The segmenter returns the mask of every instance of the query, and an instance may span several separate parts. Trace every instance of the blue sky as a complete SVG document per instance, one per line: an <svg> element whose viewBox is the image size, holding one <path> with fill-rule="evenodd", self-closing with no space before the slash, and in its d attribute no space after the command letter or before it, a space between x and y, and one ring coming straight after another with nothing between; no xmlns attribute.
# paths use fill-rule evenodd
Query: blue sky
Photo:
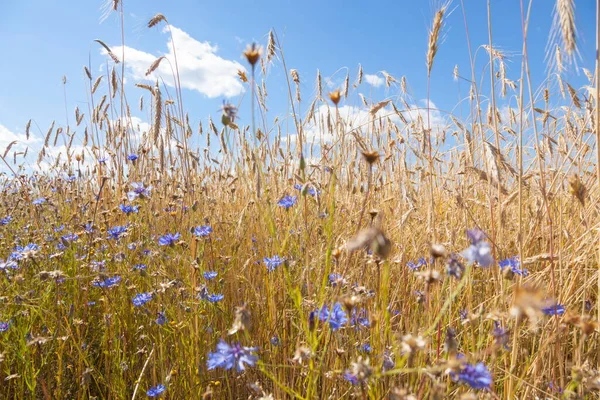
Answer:
<svg viewBox="0 0 600 400"><path fill-rule="evenodd" d="M256 41L265 46L269 29L274 28L283 42L287 66L298 70L304 99L310 99L315 93L314 83L317 69L337 85L344 81L347 67L353 83L360 63L366 74L377 74L383 70L398 78L405 75L416 104L426 97L426 81L425 55L427 47L427 34L435 8L430 1L381 1L376 3L340 1L230 1L226 3L193 1L125 0L125 45L138 51L137 68L144 68L144 57L157 57L167 52L168 35L159 27L148 29L145 24L157 12L163 13L174 28L187 38L187 45L200 47L200 54L191 60L206 66L206 76L201 76L190 67L188 89L183 89L184 103L194 127L210 115L218 121L220 103L229 94L236 93L235 85L227 76L238 64L247 67L240 54L249 42ZM121 33L117 13L110 13L104 20L105 0L70 0L52 1L30 0L2 2L0 6L0 51L4 58L0 65L0 123L5 141L0 137L0 152L10 132L18 138L30 117L34 120L33 134L42 135L54 119L60 127L66 124L62 76L67 76L67 113L72 124L75 106L87 111L86 79L82 67L90 62L94 77L106 70L107 58L93 40L100 39L112 47L121 45ZM450 110L469 92L464 81L459 87L451 77L456 64L462 76L471 77L461 2L453 1L443 32L443 39L434 63L431 84L431 100L439 109ZM508 77L516 81L519 77L522 42L519 0L493 0L492 5L493 45L509 54ZM539 86L548 75L544 59L551 26L553 1L535 0L528 41L534 88ZM578 65L593 70L595 46L594 35L595 2L591 0L577 1L576 17L580 54ZM486 0L464 0L471 43L474 51L488 42ZM274 61L267 79L271 117L286 113L287 94L281 61ZM373 86L363 82L346 102L360 108L359 92L376 102L397 94L400 87ZM134 87L143 78L128 68L126 75L128 96L133 109L143 91ZM477 53L476 76L489 86L486 69L487 55L480 49ZM563 76L577 88L586 83L585 76L571 66ZM246 99L240 109L241 124L249 123L249 103ZM149 117L146 112L137 115L146 122ZM232 95L230 101L237 102L240 96Z"/></svg>

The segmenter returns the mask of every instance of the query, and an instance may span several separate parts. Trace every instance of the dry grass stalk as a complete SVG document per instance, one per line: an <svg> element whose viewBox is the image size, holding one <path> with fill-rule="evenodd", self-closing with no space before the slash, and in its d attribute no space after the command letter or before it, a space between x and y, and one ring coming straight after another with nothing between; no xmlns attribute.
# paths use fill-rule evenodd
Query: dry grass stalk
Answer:
<svg viewBox="0 0 600 400"><path fill-rule="evenodd" d="M556 0L554 11L553 27L552 28L553 33L552 36L560 35L563 49L566 51L568 57L572 59L577 51L577 36L574 12L575 4L574 0Z"/></svg>
<svg viewBox="0 0 600 400"><path fill-rule="evenodd" d="M92 89L91 94L95 94L95 93L99 86L103 78L103 75L100 75L95 81L92 87Z"/></svg>
<svg viewBox="0 0 600 400"><path fill-rule="evenodd" d="M349 85L349 73L347 73L344 83L343 92L344 96L347 100L348 97Z"/></svg>
<svg viewBox="0 0 600 400"><path fill-rule="evenodd" d="M444 16L446 12L447 8L447 4L445 4L440 7L440 9L435 13L431 30L429 32L428 48L426 58L426 63L428 75L430 75L435 57L437 53L439 44L439 40L441 29L443 25Z"/></svg>
<svg viewBox="0 0 600 400"><path fill-rule="evenodd" d="M162 103L161 94L159 86L157 81L153 91L154 95L154 110L153 133L153 140L156 145L157 140L160 135L161 122L162 114Z"/></svg>
<svg viewBox="0 0 600 400"><path fill-rule="evenodd" d="M26 125L25 130L26 140L29 140L30 138L30 129L32 120L30 119L29 119Z"/></svg>
<svg viewBox="0 0 600 400"><path fill-rule="evenodd" d="M161 61L167 57L164 56L160 56L162 57L157 58L150 66L147 71L146 70L145 76L147 76L154 72L160 65Z"/></svg>
<svg viewBox="0 0 600 400"><path fill-rule="evenodd" d="M359 64L359 68L358 72L357 79L354 85L355 88L359 86L362 82L363 78L363 68L361 64Z"/></svg>
<svg viewBox="0 0 600 400"><path fill-rule="evenodd" d="M113 53L108 45L107 45L102 41L98 39L96 39L95 42L99 43L106 51L107 53L111 58L114 62L116 64L118 64L120 61L117 56Z"/></svg>
<svg viewBox="0 0 600 400"><path fill-rule="evenodd" d="M275 57L276 53L276 44L274 35L273 30L269 30L269 36L267 46L267 53L266 57L268 63L269 62Z"/></svg>
<svg viewBox="0 0 600 400"><path fill-rule="evenodd" d="M118 81L117 76L116 69L114 66L112 69L111 76L112 94L112 98L115 98L115 96L118 91Z"/></svg>
<svg viewBox="0 0 600 400"><path fill-rule="evenodd" d="M166 17L162 14L158 13L149 20L148 25L147 23L148 28L151 28L155 26L161 22L163 22L163 21L167 23L167 21Z"/></svg>

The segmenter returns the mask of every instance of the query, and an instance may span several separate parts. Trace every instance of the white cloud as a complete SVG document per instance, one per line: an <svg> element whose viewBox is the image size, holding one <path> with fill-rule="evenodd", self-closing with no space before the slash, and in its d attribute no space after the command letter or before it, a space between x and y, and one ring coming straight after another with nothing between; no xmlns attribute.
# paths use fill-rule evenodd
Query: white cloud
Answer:
<svg viewBox="0 0 600 400"><path fill-rule="evenodd" d="M0 155L3 155L8 146L13 142L17 142L12 145L11 149L7 155L6 161L14 168L16 167L13 163L14 158L13 156L14 152L23 153L27 150L28 155L28 159L30 159L31 155L37 153L37 150L42 141L39 137L32 135L28 139L24 133L15 133L4 126L0 124ZM0 160L0 172L8 172L11 170ZM17 164L21 163L23 159L22 154L17 157Z"/></svg>
<svg viewBox="0 0 600 400"><path fill-rule="evenodd" d="M167 85L174 87L173 71L175 70L175 61L174 56L176 52L180 79L181 87L200 92L210 98L225 96L232 97L242 93L244 88L237 76L237 70L246 70L240 63L217 56L218 46L213 46L208 42L201 42L193 38L189 34L178 28L170 26L173 36L173 41L166 26L162 32L168 35L167 47L169 52L163 54L166 58L154 72L148 76L145 75L149 67L158 57L152 54L127 46L116 46L110 49L120 57L124 49L125 55L125 65L127 70L135 80L156 81L159 76L163 79ZM106 54L106 49L101 49L102 54Z"/></svg>
<svg viewBox="0 0 600 400"><path fill-rule="evenodd" d="M344 105L338 108L344 131L347 134L354 129L358 129L367 130L372 118L369 109L355 106ZM304 127L304 140L306 144L331 144L334 139L334 135L328 132L327 123L319 124L312 123ZM315 117L318 122L322 118L326 121L328 114L331 119L331 123L335 124L335 109L324 104L315 109ZM383 108L375 114L379 117L390 114L390 110ZM295 144L298 139L296 133L288 136L287 140L289 140L291 144ZM394 120L396 115L389 116Z"/></svg>
<svg viewBox="0 0 600 400"><path fill-rule="evenodd" d="M332 124L335 122L335 109L324 104L315 109L315 117L317 121L322 121L322 123L312 123L304 127L304 140L306 145L315 144L315 145L330 144L334 143L334 136L328 130L326 121L329 112ZM370 112L370 108L356 106L344 105L339 108L340 118L344 127L344 131L347 135L354 129L368 131L373 118ZM415 104L411 104L409 109L401 113L408 123L416 123L419 119L425 128L427 124L427 100L421 100L419 105ZM443 136L443 132L446 128L448 124L442 113L438 110L433 102L429 103L431 109L429 115L433 138L438 138ZM382 108L377 112L376 117L389 117L392 122L403 128L405 125L395 113L390 105ZM296 134L292 134L282 140L288 141L294 146L297 142L298 138Z"/></svg>
<svg viewBox="0 0 600 400"><path fill-rule="evenodd" d="M384 80L384 79L374 74L365 74L364 76L364 80L369 84L375 87L379 87L383 85L385 81Z"/></svg>
<svg viewBox="0 0 600 400"><path fill-rule="evenodd" d="M0 154L3 154L8 145L14 141L18 142L13 145L12 150L24 151L27 146L36 143L42 140L37 137L32 135L29 139L23 134L14 133L4 126L0 124Z"/></svg>

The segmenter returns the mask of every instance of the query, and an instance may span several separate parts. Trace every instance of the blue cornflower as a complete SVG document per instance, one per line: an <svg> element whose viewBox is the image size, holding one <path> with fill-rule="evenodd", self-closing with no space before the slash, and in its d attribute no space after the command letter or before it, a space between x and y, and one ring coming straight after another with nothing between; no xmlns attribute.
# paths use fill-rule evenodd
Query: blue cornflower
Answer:
<svg viewBox="0 0 600 400"><path fill-rule="evenodd" d="M120 204L120 207L121 211L128 215L128 214L133 213L138 213L139 209L139 206L135 206L129 205Z"/></svg>
<svg viewBox="0 0 600 400"><path fill-rule="evenodd" d="M157 319L154 321L159 325L164 325L167 321L167 320L166 316L164 312L158 312L157 315Z"/></svg>
<svg viewBox="0 0 600 400"><path fill-rule="evenodd" d="M74 175L69 175L65 177L65 180L68 182L73 182L78 178Z"/></svg>
<svg viewBox="0 0 600 400"><path fill-rule="evenodd" d="M306 192L304 193L308 193L310 196L314 197L318 194L320 194L320 191L317 191L314 187L310 186L307 186L306 188ZM304 186L298 183L294 185L294 188L297 190L302 191L303 187Z"/></svg>
<svg viewBox="0 0 600 400"><path fill-rule="evenodd" d="M286 209L288 209L296 204L297 200L297 196L292 196L286 195L278 201L278 205L285 208Z"/></svg>
<svg viewBox="0 0 600 400"><path fill-rule="evenodd" d="M137 295L133 297L132 302L134 306L138 307L143 305L150 301L153 297L153 295L150 291L145 293L137 294Z"/></svg>
<svg viewBox="0 0 600 400"><path fill-rule="evenodd" d="M59 226L54 228L54 232L62 232L64 230L65 226L66 225L62 224Z"/></svg>
<svg viewBox="0 0 600 400"><path fill-rule="evenodd" d="M109 234L109 238L111 238L115 240L119 240L120 238L124 236L127 231L127 226L116 226L109 229L108 229L107 233Z"/></svg>
<svg viewBox="0 0 600 400"><path fill-rule="evenodd" d="M93 286L103 288L110 288L110 287L118 285L122 279L120 275L115 275L115 276L104 279L106 280L100 281L96 281L92 283Z"/></svg>
<svg viewBox="0 0 600 400"><path fill-rule="evenodd" d="M99 261L95 260L92 260L90 264L91 268L95 271L100 271L105 269L106 267L106 260Z"/></svg>
<svg viewBox="0 0 600 400"><path fill-rule="evenodd" d="M0 219L0 225L4 226L8 224L12 221L12 216L8 215L10 216L3 217L5 218Z"/></svg>
<svg viewBox="0 0 600 400"><path fill-rule="evenodd" d="M139 157L138 155L131 153L133 154L129 154L127 157L128 160L134 162L132 161L136 161Z"/></svg>
<svg viewBox="0 0 600 400"><path fill-rule="evenodd" d="M223 294L209 294L206 296L206 300L210 302L215 303L220 301L223 300L224 296Z"/></svg>
<svg viewBox="0 0 600 400"><path fill-rule="evenodd" d="M199 299L208 301L212 303L215 303L220 301L224 298L224 294L209 294L208 291L207 287L204 285L200 290L198 296L197 296Z"/></svg>
<svg viewBox="0 0 600 400"><path fill-rule="evenodd" d="M281 342L278 336L274 335L276 336L271 337L270 342L273 346L278 346L282 343Z"/></svg>
<svg viewBox="0 0 600 400"><path fill-rule="evenodd" d="M361 326L365 327L369 327L371 326L370 322L368 318L368 314L366 309L362 309L358 311L356 310L358 309L354 308L352 310L350 321L350 325L357 328L357 330Z"/></svg>
<svg viewBox="0 0 600 400"><path fill-rule="evenodd" d="M79 238L79 236L78 235L74 233L69 233L71 234L63 235L60 239L64 242L74 242L78 240Z"/></svg>
<svg viewBox="0 0 600 400"><path fill-rule="evenodd" d="M365 343L367 344L363 344L360 348L360 351L366 353L371 353L372 349L373 348L369 345L371 344Z"/></svg>
<svg viewBox="0 0 600 400"><path fill-rule="evenodd" d="M164 234L166 235L160 237L158 241L159 245L164 246L172 246L181 238L181 234L179 233L172 234L170 233Z"/></svg>
<svg viewBox="0 0 600 400"><path fill-rule="evenodd" d="M395 365L395 362L391 355L386 351L383 356L382 371L385 372L394 369Z"/></svg>
<svg viewBox="0 0 600 400"><path fill-rule="evenodd" d="M9 323L7 322L0 322L0 332L4 332L8 330L9 328Z"/></svg>
<svg viewBox="0 0 600 400"><path fill-rule="evenodd" d="M238 372L244 371L247 366L253 367L259 359L254 353L257 349L254 347L243 347L238 342L231 345L222 340L221 339L217 345L216 352L210 352L208 355L207 365L209 370L217 368L222 368L228 370L235 367Z"/></svg>
<svg viewBox="0 0 600 400"><path fill-rule="evenodd" d="M325 304L321 309L319 313L319 319L323 322L329 322L331 330L335 331L340 328L348 322L347 315L340 303L335 303L330 311Z"/></svg>
<svg viewBox="0 0 600 400"><path fill-rule="evenodd" d="M152 388L150 388L147 392L147 396L150 397L155 397L159 396L166 390L166 386L162 384L160 384Z"/></svg>
<svg viewBox="0 0 600 400"><path fill-rule="evenodd" d="M208 225L204 225L206 226L199 226L194 228L193 230L193 234L198 237L205 237L209 235L209 234L213 232L213 228Z"/></svg>
<svg viewBox="0 0 600 400"><path fill-rule="evenodd" d="M1 259L0 260L0 272L1 270L5 270L8 268L12 269L16 269L18 268L18 264L14 261L8 259L5 261Z"/></svg>
<svg viewBox="0 0 600 400"><path fill-rule="evenodd" d="M92 233L94 231L93 224L91 223L87 223L84 225L84 229L86 233Z"/></svg>
<svg viewBox="0 0 600 400"><path fill-rule="evenodd" d="M508 345L509 341L509 334L507 330L501 326L499 322L495 321L494 322L494 329L492 332L492 334L494 338L497 345L501 346L505 349L508 350L510 349Z"/></svg>
<svg viewBox="0 0 600 400"><path fill-rule="evenodd" d="M133 201L138 198L149 198L151 194L152 186L145 187L142 182L135 182L131 183L132 190L127 193L127 198L128 196L129 201Z"/></svg>
<svg viewBox="0 0 600 400"><path fill-rule="evenodd" d="M456 254L452 253L448 258L446 269L447 274L457 279L461 279L465 269L464 265L458 260L458 256Z"/></svg>
<svg viewBox="0 0 600 400"><path fill-rule="evenodd" d="M18 261L29 258L34 257L38 253L40 249L38 245L33 243L31 243L25 246L16 246L14 250L10 255L10 259Z"/></svg>
<svg viewBox="0 0 600 400"><path fill-rule="evenodd" d="M46 199L42 197L40 198L38 198L32 201L32 204L35 205L40 205L46 202Z"/></svg>
<svg viewBox="0 0 600 400"><path fill-rule="evenodd" d="M461 252L461 256L468 260L469 262L478 264L483 267L488 267L494 263L491 247L489 243L484 240L488 237L480 229L467 230L467 235L472 244L469 247Z"/></svg>
<svg viewBox="0 0 600 400"><path fill-rule="evenodd" d="M107 162L108 158L109 157L101 157L97 159L98 163L101 164L105 164Z"/></svg>
<svg viewBox="0 0 600 400"><path fill-rule="evenodd" d="M331 286L335 287L339 284L342 285L346 284L346 280L340 274L336 273L331 273L333 274L329 274L328 279Z"/></svg>
<svg viewBox="0 0 600 400"><path fill-rule="evenodd" d="M529 274L528 270L524 268L522 269L520 268L521 264L518 256L515 256L502 260L498 262L499 266L502 270L507 267L510 267L513 273L518 274L516 275L526 276Z"/></svg>
<svg viewBox="0 0 600 400"><path fill-rule="evenodd" d="M547 315L553 316L554 315L560 315L564 314L566 310L564 306L565 305L558 304L551 306L543 308L542 307L542 312Z"/></svg>
<svg viewBox="0 0 600 400"><path fill-rule="evenodd" d="M217 277L218 273L213 271L205 271L203 275L206 280L211 280Z"/></svg>
<svg viewBox="0 0 600 400"><path fill-rule="evenodd" d="M280 258L279 254L274 256L270 258L266 256L263 260L267 268L268 272L273 272L273 271L284 263L284 259Z"/></svg>
<svg viewBox="0 0 600 400"><path fill-rule="evenodd" d="M357 377L348 370L346 371L345 371L343 375L344 379L345 379L353 385L358 385L359 382Z"/></svg>
<svg viewBox="0 0 600 400"><path fill-rule="evenodd" d="M463 383L468 385L474 389L489 389L492 383L492 377L486 366L481 362L480 362L475 365L469 364L465 364L461 371L453 376L454 380L457 380Z"/></svg>
<svg viewBox="0 0 600 400"><path fill-rule="evenodd" d="M421 267L426 266L427 266L427 260L423 257L422 257L418 259L416 263L412 261L407 262L407 266L411 271L415 271L420 269Z"/></svg>
<svg viewBox="0 0 600 400"><path fill-rule="evenodd" d="M133 268L135 270L145 270L147 269L147 265L142 263L138 264L135 264Z"/></svg>

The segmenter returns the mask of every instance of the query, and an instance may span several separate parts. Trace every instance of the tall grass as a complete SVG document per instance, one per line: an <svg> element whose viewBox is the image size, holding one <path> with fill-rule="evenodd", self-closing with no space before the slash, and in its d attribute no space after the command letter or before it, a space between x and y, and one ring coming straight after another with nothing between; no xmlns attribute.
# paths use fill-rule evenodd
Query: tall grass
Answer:
<svg viewBox="0 0 600 400"><path fill-rule="evenodd" d="M471 62L467 76L455 69L455 77L469 89L467 118L433 109L415 110L406 80L382 72L389 90L400 87L398 96L377 100L361 99L368 116L357 124L340 110L363 83L362 66L351 87L348 73L343 88L324 94L318 71L314 99L300 92L308 78L287 67L284 51L275 31L270 31L264 52L255 44L244 52L252 74L238 73L250 96L236 105L224 104L222 119L194 129L184 108L177 61L173 60L174 97L162 82L136 84L142 94L138 107L146 110L152 123L147 133L135 126L123 81L127 60L98 39L110 62L105 76L93 76L91 64L83 68L88 84L88 111L76 109L74 126L48 128L35 170L19 167L12 143L1 156L11 174L3 176L0 209L0 395L8 399L117 399L161 396L174 399L215 398L393 398L595 398L600 388L598 322L600 311L599 236L597 132L597 74L587 72L589 83L578 89L563 80L565 55L575 58L578 44L573 1L556 0L556 41L550 48L552 69L541 88L532 88L527 39L531 3L521 5L523 54L520 79L507 77L505 56L492 42L493 9L488 1L489 38L482 48L489 60L484 71L476 71L465 6L445 4L434 13L426 57L429 96L437 90L429 82L448 11L463 13ZM297 136L287 138L285 121L267 122L267 64L284 70L287 78L288 106ZM252 126L239 126L237 107L251 108ZM500 112L499 100L512 93L518 106ZM114 0L110 8L119 14L124 45L123 4ZM148 75L169 59L160 57L148 67ZM158 13L147 26L169 22ZM432 112L442 116L447 125L433 124ZM57 156L51 152L62 138L64 152Z"/></svg>

